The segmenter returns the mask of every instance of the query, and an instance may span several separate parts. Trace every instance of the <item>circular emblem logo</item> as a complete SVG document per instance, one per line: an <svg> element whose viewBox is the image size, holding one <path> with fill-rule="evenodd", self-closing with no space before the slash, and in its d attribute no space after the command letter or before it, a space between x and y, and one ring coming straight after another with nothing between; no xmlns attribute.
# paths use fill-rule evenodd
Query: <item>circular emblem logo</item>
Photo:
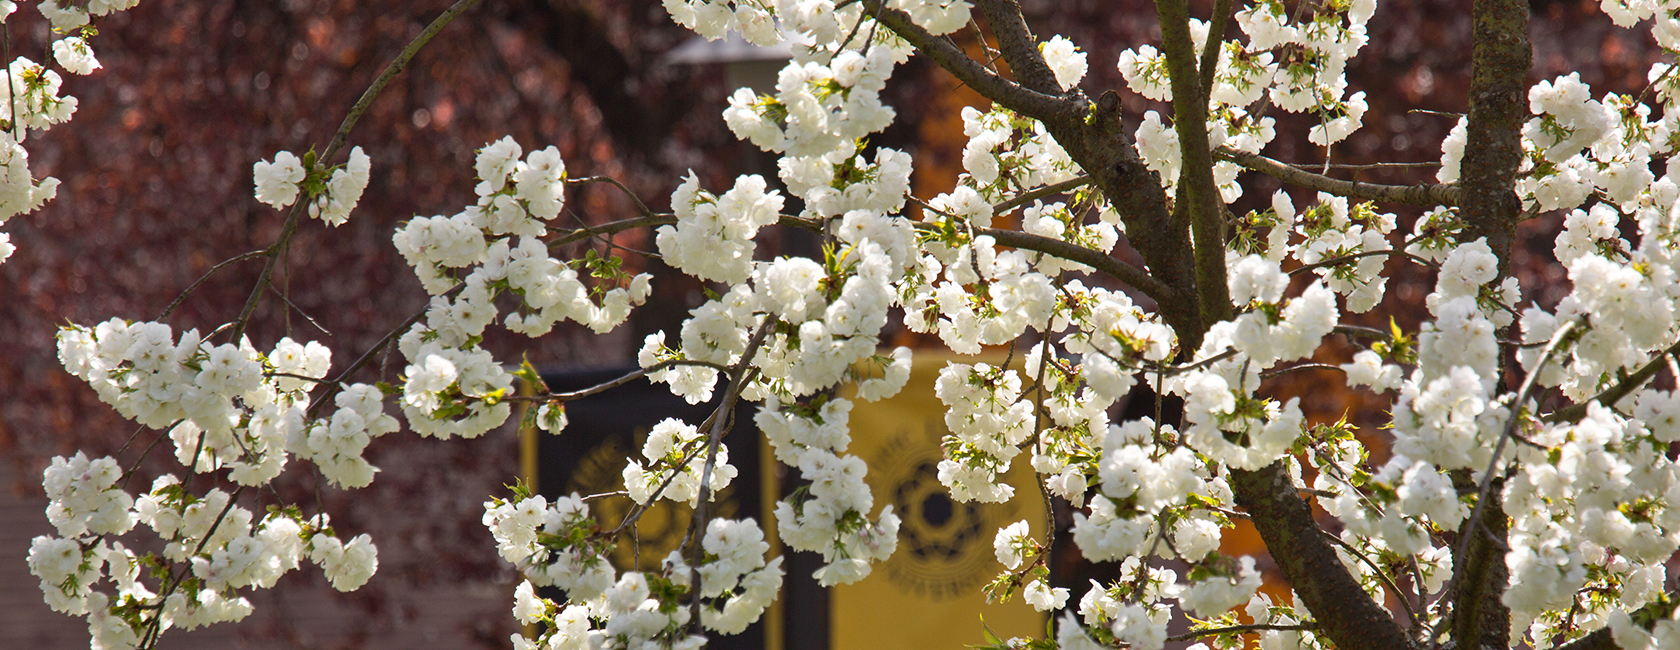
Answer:
<svg viewBox="0 0 1680 650"><path fill-rule="evenodd" d="M936 418L903 427L872 454L870 482L877 495L888 499L901 519L899 548L883 567L888 578L901 589L927 599L942 600L972 595L996 573L997 568L990 537L1016 510L1014 504L956 503L938 478L937 466L944 456L938 441L947 432L942 421Z"/></svg>

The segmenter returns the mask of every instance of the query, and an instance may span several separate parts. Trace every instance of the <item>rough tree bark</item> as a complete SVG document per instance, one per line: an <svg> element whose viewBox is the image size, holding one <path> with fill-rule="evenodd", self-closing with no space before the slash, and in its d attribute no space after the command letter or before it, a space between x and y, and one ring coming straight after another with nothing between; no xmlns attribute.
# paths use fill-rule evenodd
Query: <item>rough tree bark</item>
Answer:
<svg viewBox="0 0 1680 650"><path fill-rule="evenodd" d="M1472 74L1465 154L1462 162L1460 215L1469 225L1469 238L1484 237L1500 263L1498 284L1509 272L1512 239L1523 206L1515 191L1515 179L1522 155L1521 129L1526 116L1526 77L1532 63L1532 49L1527 38L1528 5L1520 0L1474 0ZM1510 613L1501 600L1510 577L1504 558L1508 527L1498 482L1489 493L1489 502L1478 508L1481 515L1465 521L1457 532L1459 541L1468 538L1468 544L1455 544L1454 549L1465 548L1464 556L1453 559L1460 572L1452 587L1452 636L1459 648L1507 648L1510 643Z"/></svg>

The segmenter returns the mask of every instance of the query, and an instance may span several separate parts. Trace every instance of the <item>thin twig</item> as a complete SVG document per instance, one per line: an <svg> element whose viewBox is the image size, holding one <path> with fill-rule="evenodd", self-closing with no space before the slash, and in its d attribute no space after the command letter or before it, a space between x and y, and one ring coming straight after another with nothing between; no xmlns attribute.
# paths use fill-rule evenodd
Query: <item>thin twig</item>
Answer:
<svg viewBox="0 0 1680 650"><path fill-rule="evenodd" d="M14 78L11 72L11 64L13 60L10 54L11 36L9 22L0 30L3 34L4 56L8 90L9 112L11 121L10 125L15 142L20 143L24 140L24 132L16 108L16 99L17 93Z"/></svg>
<svg viewBox="0 0 1680 650"><path fill-rule="evenodd" d="M1313 623L1303 623L1291 625L1263 624L1245 624L1214 628L1206 628L1168 637L1164 640L1171 642L1185 641L1207 636L1264 631L1308 631L1317 629L1317 625Z"/></svg>
<svg viewBox="0 0 1680 650"><path fill-rule="evenodd" d="M459 15L477 4L480 0L459 0L434 20L392 60L352 107L324 151L317 159L318 164L330 160L346 142L349 134L380 93L423 47L439 32ZM308 203L308 197L300 197L287 216L277 240L267 251L268 259L234 326L231 338L238 342L257 307L264 290L270 283L274 269L295 232Z"/></svg>
<svg viewBox="0 0 1680 650"><path fill-rule="evenodd" d="M155 320L161 321L169 316L189 295L206 281L214 274L229 265L268 254L267 249L248 252L223 261L212 267L180 293Z"/></svg>
<svg viewBox="0 0 1680 650"><path fill-rule="evenodd" d="M540 395L502 397L499 401L510 402L565 402L579 399L600 393L653 373L677 366L688 366L703 367L725 372L731 371L729 367L710 362L681 359L670 359L632 372L600 384L575 391Z"/></svg>
<svg viewBox="0 0 1680 650"><path fill-rule="evenodd" d="M1677 342L1664 350L1660 355L1614 385L1584 401L1561 409L1542 417L1542 421L1549 423L1578 420L1585 416L1590 403L1597 402L1610 407L1641 385L1653 378L1667 363L1665 357L1680 354L1680 342Z"/></svg>
<svg viewBox="0 0 1680 650"><path fill-rule="evenodd" d="M1015 208L1045 197L1066 192L1090 183L1091 179L1089 175L1081 175L1075 178L1058 183L1039 187L992 206L992 212L993 216L1001 215Z"/></svg>
<svg viewBox="0 0 1680 650"><path fill-rule="evenodd" d="M306 413L306 417L313 417L319 412L320 408L332 398L339 385L370 362L375 355L410 329L430 310L429 303L409 317L401 324L391 330L378 342L367 350L331 381L327 392L319 399L313 402ZM447 298L459 293L466 285L459 284L439 296Z"/></svg>
<svg viewBox="0 0 1680 650"><path fill-rule="evenodd" d="M236 503L245 488L241 486L231 493L227 503L203 535L189 557L198 556L202 551ZM142 650L154 648L162 633L161 622L164 614L160 609L150 621L138 647ZM168 599L183 581L190 569L190 564L178 573L171 574L169 579L165 583L157 599L160 604L167 603Z"/></svg>
<svg viewBox="0 0 1680 650"><path fill-rule="evenodd" d="M1384 585L1395 593L1414 628L1423 625L1407 599L1405 593L1385 571L1367 556L1335 535L1321 530L1323 536L1355 556L1373 570Z"/></svg>
<svg viewBox="0 0 1680 650"><path fill-rule="evenodd" d="M1391 336L1390 332L1380 329L1361 326L1344 324L1339 324L1334 327L1333 332L1343 334L1349 336L1386 341L1390 340Z"/></svg>
<svg viewBox="0 0 1680 650"><path fill-rule="evenodd" d="M655 214L636 194L620 181L612 177L603 175L565 179L565 185L578 185L602 182L612 184L623 192L635 205L639 213L645 216L651 216Z"/></svg>
<svg viewBox="0 0 1680 650"><path fill-rule="evenodd" d="M1375 184L1337 179L1303 170L1292 165L1260 155L1221 146L1213 151L1217 158L1233 162L1245 168L1272 176L1284 182L1348 198L1409 204L1427 207L1436 205L1457 206L1461 190L1453 185L1442 184L1403 186Z"/></svg>
<svg viewBox="0 0 1680 650"><path fill-rule="evenodd" d="M1050 333L1054 323L1055 312L1053 308L1043 331L1035 386L1034 423L1035 454L1044 455L1043 424L1045 389L1045 373L1052 350ZM1039 559L1044 562L1054 549L1056 530L1054 510L1054 502L1045 480L1041 480L1034 476L1045 506L1046 543ZM1009 365L1006 361L1005 368Z"/></svg>
<svg viewBox="0 0 1680 650"><path fill-rule="evenodd" d="M1266 379L1288 373L1305 370L1315 369L1342 370L1339 366L1331 364L1309 362L1285 367L1269 369L1261 372L1259 377Z"/></svg>
<svg viewBox="0 0 1680 650"><path fill-rule="evenodd" d="M702 620L701 611L701 599L700 568L703 558L703 541L707 523L708 502L711 495L709 484L726 422L748 380L753 374L748 372L753 358L780 318L775 314L767 314L757 332L753 335L741 357L731 370L731 383L718 409L713 416L710 429L707 457L700 476L697 500L690 532L694 537L693 558L691 564L690 586L693 596L689 607L694 631L700 633Z"/></svg>
<svg viewBox="0 0 1680 650"><path fill-rule="evenodd" d="M1332 267L1366 257L1380 255L1401 256L1420 264L1437 270L1441 267L1438 264L1400 249L1388 249L1382 250L1364 251L1322 260L1312 264L1308 264L1291 270L1287 273L1292 276L1318 269Z"/></svg>
<svg viewBox="0 0 1680 650"><path fill-rule="evenodd" d="M1323 168L1327 167L1332 170L1369 170L1395 168L1427 168L1440 167L1441 163L1437 161L1431 162L1387 162L1360 164L1337 163L1327 164L1284 163L1299 169Z"/></svg>
<svg viewBox="0 0 1680 650"><path fill-rule="evenodd" d="M270 291L279 297L294 311L304 318L313 326L329 337L333 336L331 332L318 323L317 320L304 311L289 299L287 295L271 283L269 286Z"/></svg>

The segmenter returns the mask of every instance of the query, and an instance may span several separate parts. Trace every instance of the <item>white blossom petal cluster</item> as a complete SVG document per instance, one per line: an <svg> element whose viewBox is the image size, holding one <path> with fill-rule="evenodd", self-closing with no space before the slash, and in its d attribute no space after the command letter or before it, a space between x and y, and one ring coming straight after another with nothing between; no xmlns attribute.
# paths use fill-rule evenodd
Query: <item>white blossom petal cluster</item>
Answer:
<svg viewBox="0 0 1680 650"><path fill-rule="evenodd" d="M91 48L84 38L77 36L72 36L56 40L52 46L55 61L68 72L79 75L91 74L93 70L103 67L99 62Z"/></svg>
<svg viewBox="0 0 1680 650"><path fill-rule="evenodd" d="M935 35L942 35L957 31L969 23L971 12L971 0L892 0L891 5L908 13L914 22Z"/></svg>
<svg viewBox="0 0 1680 650"><path fill-rule="evenodd" d="M1323 278L1328 288L1346 297L1347 309L1355 313L1367 312L1382 301L1388 280L1382 273L1388 256L1384 253L1394 248L1386 237L1396 228L1396 217L1392 214L1377 213L1370 203L1351 204L1347 198L1319 193L1319 203L1295 215L1295 231L1305 238L1290 249L1303 264L1318 265L1313 272Z"/></svg>
<svg viewBox="0 0 1680 650"><path fill-rule="evenodd" d="M75 112L80 102L75 96L60 96L63 81L61 76L53 70L24 57L20 57L9 63L9 78L15 80L11 85L0 84L0 120L8 124L17 124L28 129L45 130L69 120ZM17 135L20 140L25 138L20 130Z"/></svg>
<svg viewBox="0 0 1680 650"><path fill-rule="evenodd" d="M307 558L319 566L337 589L352 590L365 583L377 569L377 552L367 534L343 542L334 536L323 515L306 519L296 508L274 509L260 517L238 504L237 495L218 488L197 495L172 474L157 478L150 491L134 496L125 491L126 478L114 459L56 458L42 480L50 501L48 513L60 536L37 538L30 563L50 603L61 611L88 616L97 643L131 647L142 635L242 619L252 608L239 589L268 588ZM260 352L249 342L214 344L192 329L177 336L168 324L113 319L94 327L70 325L59 332L59 358L64 367L123 415L164 434L174 446L174 458L195 474L226 472L225 479L245 488L262 488L279 475L293 455L313 462L330 482L345 487L365 487L377 470L362 456L370 438L397 429L396 419L384 413L384 395L375 386L343 385L336 398L337 412L319 420L312 414L310 393L323 381L332 363L329 349L317 342L282 338L269 353ZM139 524L163 541L161 554L137 555L106 538L131 532ZM95 590L106 577L115 591Z"/></svg>
<svg viewBox="0 0 1680 650"><path fill-rule="evenodd" d="M473 347L445 347L436 341L423 342L422 330L414 329L399 342L400 349L411 362L404 371L403 393L400 403L411 428L422 436L444 438L456 436L471 438L479 436L504 422L511 413L511 406L498 398L511 393L513 377L486 351Z"/></svg>
<svg viewBox="0 0 1680 650"><path fill-rule="evenodd" d="M631 460L621 473L631 500L645 506L656 497L694 505L699 502L703 467L710 462L705 436L695 427L674 419L664 419L650 430L641 451L646 467L640 461ZM711 469L707 484L713 499L737 474L736 468L728 464L728 447L718 442L716 446L715 465Z"/></svg>
<svg viewBox="0 0 1680 650"><path fill-rule="evenodd" d="M27 562L54 610L88 617L95 647L135 647L142 635L174 628L189 629L220 622L241 620L252 611L252 605L238 590L250 587L271 588L284 573L297 569L306 558L319 565L336 589L352 590L364 584L377 568L377 551L365 533L345 544L329 533L324 516L306 520L294 512L276 510L259 519L251 511L235 504L233 495L216 488L198 497L186 490L175 475L160 476L150 492L133 499L119 487L98 490L118 477L114 461L108 458L91 461L80 455L69 460L57 459L45 474L45 485L54 495L53 508L66 518L56 522L63 537L40 536L33 540ZM106 537L127 532L138 524L154 531L165 543L162 554L139 555ZM165 562L185 564L194 580L165 587L155 573L142 570ZM155 618L127 616L123 613L156 609ZM89 506L100 509L89 514L80 511Z"/></svg>
<svg viewBox="0 0 1680 650"><path fill-rule="evenodd" d="M778 190L766 192L766 183L761 176L741 176L731 190L719 197L700 189L698 179L691 171L688 178L673 194L671 202L678 221L675 226L663 226L658 229L657 244L660 252L671 265L702 279L733 284L745 281L751 272L756 243L751 241L761 227L777 224L784 201Z"/></svg>
<svg viewBox="0 0 1680 650"><path fill-rule="evenodd" d="M822 585L847 584L866 577L871 571L871 562L887 558L896 548L899 519L888 505L872 523L867 517L873 506L873 496L864 478L867 468L862 458L844 453L851 441L847 423L852 404L846 399L819 400L806 404L783 404L772 395L757 413L754 421L772 444L777 460L800 470L802 477L811 482L804 498L784 499L777 504L776 515L781 538L792 548L822 553L826 564L814 574Z"/></svg>
<svg viewBox="0 0 1680 650"><path fill-rule="evenodd" d="M963 151L962 163L967 174L959 178L958 187L951 193L939 195L930 203L943 213L964 217L975 226L991 227L993 216L989 207L975 200L1002 201L1020 194L1021 189L1060 183L1074 178L1080 174L1066 152L1041 122L1024 118L999 106L986 113L972 107L962 109L964 134L969 140ZM971 189L976 193L973 197L958 195Z"/></svg>
<svg viewBox="0 0 1680 650"><path fill-rule="evenodd" d="M292 205L301 194L307 193L309 215L335 227L344 224L357 204L370 179L371 160L359 146L352 148L346 165L332 170L312 170L306 161L287 151L279 151L272 161L260 161L253 165L253 171L255 198L278 209Z"/></svg>
<svg viewBox="0 0 1680 650"><path fill-rule="evenodd" d="M1049 41L1040 44L1039 48L1060 87L1064 90L1073 89L1083 78L1087 70L1087 55L1079 50L1070 40L1060 36L1055 36Z"/></svg>
<svg viewBox="0 0 1680 650"><path fill-rule="evenodd" d="M945 423L950 433L943 442L947 457L938 464L939 480L949 488L957 501L1003 502L1013 496L1014 488L998 480L1009 468L1021 445L1032 435L1032 403L1021 399L1021 378L1017 372L983 363L973 365L951 363L941 370L935 386L936 395L947 408Z"/></svg>
<svg viewBox="0 0 1680 650"><path fill-rule="evenodd" d="M1057 202L1046 205L1040 200L1022 210L1022 230L1029 233L1067 242L1104 253L1110 253L1119 240L1119 230L1114 223L1099 220L1085 225L1074 210L1070 210L1065 203ZM1037 272L1053 277L1065 272L1088 273L1092 270L1089 266L1046 255L1036 260L1035 265Z"/></svg>
<svg viewBox="0 0 1680 650"><path fill-rule="evenodd" d="M550 502L540 495L519 495L513 500L495 499L485 503L484 521L496 540L502 557L520 569L526 579L516 590L512 613L524 624L543 624L536 640L516 634L511 638L516 648L588 648L699 647L705 639L685 633L691 614L689 598L699 596L703 627L728 634L738 634L762 615L782 586L781 557L765 561L769 546L755 520L711 519L699 543L706 560L696 568L688 564L679 550L671 552L658 571L627 571L619 575L603 554L607 547L585 501L575 494ZM554 586L565 592L565 599L556 601L537 595L535 587ZM697 575L700 580L696 595L693 578Z"/></svg>
<svg viewBox="0 0 1680 650"><path fill-rule="evenodd" d="M664 8L675 22L710 40L719 40L732 31L739 32L748 43L763 47L772 47L782 42L783 38L775 23L775 3L762 0L663 0Z"/></svg>
<svg viewBox="0 0 1680 650"><path fill-rule="evenodd" d="M105 17L117 11L126 10L138 5L139 0L95 0L79 3L66 0L42 0L38 7L43 16L50 21L53 29L60 32L71 32L88 25L93 17Z"/></svg>
<svg viewBox="0 0 1680 650"><path fill-rule="evenodd" d="M0 227L12 216L34 211L55 197L59 181L51 176L35 181L28 165L28 153L22 145L30 129L45 130L69 120L79 105L78 97L60 95L63 80L57 71L20 56L7 63L7 83L0 85L0 124L7 126L0 135ZM86 75L101 67L88 39L95 33L91 25L91 17L101 17L136 6L139 0L92 0L83 4L63 0L44 0L36 6L55 32L66 36L54 40L51 50L58 66L70 74ZM8 234L0 231L0 263L4 263L15 250ZM17 10L17 3L7 0L0 3L0 24Z"/></svg>
<svg viewBox="0 0 1680 650"><path fill-rule="evenodd" d="M1117 562L1121 578L1090 588L1055 636L1063 649L1163 648L1180 612L1198 633L1248 618L1265 650L1326 645L1309 612L1262 593L1255 558L1221 555L1240 473L1269 467L1340 523L1335 552L1348 575L1379 604L1389 602L1385 567L1407 566L1410 588L1427 605L1455 575L1453 542L1486 493L1509 524L1502 555L1513 586L1502 591L1519 642L1542 648L1558 636L1608 628L1627 649L1680 644L1680 618L1638 613L1666 599L1667 563L1680 545L1680 473L1669 450L1680 437L1680 396L1660 376L1680 334L1680 86L1669 63L1652 65L1649 95L1597 94L1574 73L1529 87L1516 192L1526 210L1564 214L1553 252L1569 290L1558 300L1525 298L1496 237L1481 238L1457 207L1439 206L1417 218L1409 234L1377 206L1322 192L1300 210L1287 190L1234 224L1225 264L1230 318L1189 333L1168 326L1173 312L1086 278L1095 268L1035 250L1069 246L1111 256L1124 233L1120 210L1042 123L999 106L963 109L962 175L910 218L912 154L869 142L897 116L880 95L913 49L869 14L896 10L936 37L971 24L968 0L663 0L671 19L711 40L732 36L791 55L772 92L734 91L722 118L736 136L776 155L784 191L751 174L714 194L690 171L654 239L665 262L708 285L679 328L646 336L637 357L645 376L692 403L748 401L775 457L810 483L775 505L777 533L790 549L821 553L820 585L856 583L895 551L900 520L889 504L877 510L863 458L850 453L855 402L889 399L909 382L912 352L882 346L894 319L964 355L1008 344L1024 364L948 363L934 387L947 412L938 477L957 501L1008 502L1016 488L1000 480L1024 451L1043 490L1074 504L1072 539L1086 559ZM365 454L372 440L400 427L383 402L392 396L419 435L478 437L510 418L514 374L481 346L491 324L535 338L567 320L605 334L650 297L650 275L626 273L614 252L564 256L583 233L557 224L571 179L557 146L528 152L509 136L475 152L476 200L455 214L412 218L392 238L431 298L423 319L397 339L403 367L395 385L330 381L327 347L285 337L267 351L246 338L118 319L59 332L60 362L121 414L157 432L191 476L166 475L130 494L117 458L56 457L42 475L54 534L33 539L27 563L53 609L87 617L94 648L132 647L160 631L241 619L253 610L249 595L309 561L340 591L364 586L379 567L371 537L341 533L292 506L259 513L243 500L301 457L339 488L366 487L378 473ZM483 518L502 556L523 574L511 611L539 635L509 639L518 650L700 648L699 628L737 634L763 615L782 585L783 570L757 521L700 517L687 546L648 570L617 571L606 557L622 530L604 530L579 495L549 499L516 485L511 498L489 500ZM1347 84L1347 63L1367 42L1374 0L1300 5L1258 0L1235 13L1243 37L1228 41L1202 20L1189 20L1190 48L1214 55L1205 126L1210 147L1258 154L1278 135L1269 108L1308 115L1307 140L1330 153L1361 127L1372 100ZM737 477L716 427L665 419L622 470L625 494L638 510L663 499L699 506ZM0 222L53 198L58 181L32 178L23 137L69 119L78 106L55 69L16 58L1 105ZM339 168L283 150L251 167L254 198L341 226L370 182L371 159L358 147ZM1308 421L1301 400L1261 385L1288 371L1336 369L1383 400L1393 444L1377 462L1350 421ZM1069 589L1050 586L1046 549L1023 519L995 532L992 551L1003 568L986 595L1021 598L1041 612L1069 609ZM134 0L43 1L57 68L81 76L99 69L90 19L133 6ZM1437 275L1419 326L1372 328L1353 318L1384 301L1388 268L1418 261ZM1187 159L1170 113L1144 111L1133 133L1138 156L1174 197ZM1148 100L1173 102L1170 66L1159 44L1136 44L1115 62L1130 89ZM1650 20L1657 45L1680 53L1680 23L1672 2L1605 0L1601 6L1619 26ZM1080 98L1089 56L1062 35L1036 45L1064 99ZM806 227L824 238L823 253L810 259L760 256L759 234L773 225ZM1111 419L1141 382L1184 403L1182 420ZM1466 117L1441 142L1440 183L1459 184L1472 133ZM1209 171L1226 204L1245 195L1238 164L1220 160ZM554 433L566 427L565 395L549 395L529 420ZM148 531L160 540L152 554L133 551L114 538ZM1243 642L1233 633L1213 633L1197 650ZM192 492L205 473L225 487ZM14 249L0 232L0 262Z"/></svg>
<svg viewBox="0 0 1680 650"><path fill-rule="evenodd" d="M311 216L318 218L329 225L335 227L344 224L357 205L370 180L370 159L359 146L352 148L346 165L342 168L333 171L326 184L326 191L316 197L316 202L310 209Z"/></svg>
<svg viewBox="0 0 1680 650"><path fill-rule="evenodd" d="M1514 629L1525 629L1546 608L1564 605L1581 589L1599 589L1616 598L1615 605L1632 612L1660 595L1666 579L1664 563L1680 546L1680 513L1668 507L1680 494L1680 469L1665 455L1667 444L1636 420L1627 419L1594 403L1580 422L1546 427L1535 440L1548 449L1518 450L1519 471L1505 493L1505 510L1513 518L1506 566L1527 588L1506 593L1505 602L1512 610ZM1543 630L1550 626L1537 621L1534 626ZM1602 617L1610 612L1600 610L1592 613Z"/></svg>
<svg viewBox="0 0 1680 650"><path fill-rule="evenodd" d="M911 330L921 332L936 331L942 341L954 351L963 354L978 354L981 345L1001 345L1015 339L1029 328L1041 329L1048 325L1057 300L1056 291L1049 277L1032 267L1035 255L1018 250L998 251L993 236L983 235L968 241L956 241L956 245L939 246L921 260L919 272L906 283L904 294L908 296L906 324Z"/></svg>
<svg viewBox="0 0 1680 650"><path fill-rule="evenodd" d="M785 154L793 159L828 159L832 164L850 157L848 150L857 140L884 129L896 116L895 110L881 103L880 95L895 66L906 59L906 51L883 45L871 48L865 53L850 49L841 51L825 64L815 61L791 62L779 72L775 95L757 95L749 88L738 89L730 98L730 106L724 113L725 121L736 136L764 150Z"/></svg>
<svg viewBox="0 0 1680 650"><path fill-rule="evenodd" d="M1172 93L1165 54L1152 45L1142 44L1137 47L1123 51L1118 60L1117 66L1128 86L1132 91L1152 100L1167 102L1172 101Z"/></svg>
<svg viewBox="0 0 1680 650"><path fill-rule="evenodd" d="M1025 583L1022 594L1023 600L1038 611L1045 612L1063 609L1070 593L1067 588L1049 586L1049 572L1045 565L1045 548L1031 537L1027 522L1022 520L1000 529L993 540L995 555L1006 571L995 580L988 594L989 599L1001 587L1005 600L1016 584Z"/></svg>
<svg viewBox="0 0 1680 650"><path fill-rule="evenodd" d="M762 616L781 588L783 575L781 556L766 563L765 556L770 548L756 522L751 518L743 520L714 519L709 524L700 545L709 559L698 568L700 598L705 599L701 612L701 622L704 627L727 634L739 634ZM689 578L693 572L676 551L664 561L674 585L693 588Z"/></svg>
<svg viewBox="0 0 1680 650"><path fill-rule="evenodd" d="M530 336L546 334L559 320L572 320L602 334L620 325L651 291L649 274L628 277L613 264L595 257L568 263L553 258L540 236L548 232L545 222L557 216L564 202L565 165L554 146L522 156L522 148L509 137L480 149L476 162L478 203L453 216L416 217L394 233L393 241L433 297L424 319L402 336L397 345L409 363L404 372L402 406L412 428L421 435L440 437L475 437L504 422L512 411L503 398L511 394L513 377L479 346L485 328L502 316L497 297L506 294L520 299L501 322L508 330ZM581 268L598 283L592 288L579 278Z"/></svg>

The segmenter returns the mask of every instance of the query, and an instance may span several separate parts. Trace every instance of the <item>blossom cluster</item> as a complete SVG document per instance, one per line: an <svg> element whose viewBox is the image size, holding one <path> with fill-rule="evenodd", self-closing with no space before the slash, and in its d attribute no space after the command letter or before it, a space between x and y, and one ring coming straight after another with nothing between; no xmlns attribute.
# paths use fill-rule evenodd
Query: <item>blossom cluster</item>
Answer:
<svg viewBox="0 0 1680 650"><path fill-rule="evenodd" d="M575 494L550 501L518 489L513 500L494 499L485 503L484 524L490 528L502 557L518 566L525 579L516 589L512 613L521 623L544 626L536 640L515 633L511 640L516 648L601 648L632 649L648 647L697 648L705 638L688 633L692 614L687 604L692 596L701 599L700 622L705 628L736 635L761 616L782 586L781 557L765 561L769 546L755 520L712 519L708 524L695 557L705 560L695 567L685 562L681 550L671 552L656 571L626 571L620 574L604 555L608 546L585 501ZM558 601L537 595L535 587L557 586L566 596Z"/></svg>
<svg viewBox="0 0 1680 650"><path fill-rule="evenodd" d="M292 205L300 195L306 195L309 215L335 227L343 224L357 205L370 180L371 160L359 147L353 147L345 165L332 169L317 169L313 167L314 159L313 151L301 159L287 150L278 152L273 161L261 161L253 165L254 191L257 199L278 209Z"/></svg>
<svg viewBox="0 0 1680 650"><path fill-rule="evenodd" d="M234 502L234 495L216 488L196 497L173 475L162 476L137 500L111 485L118 475L113 458L89 460L80 454L70 460L57 459L45 473L45 486L54 493L54 506L68 517L55 522L61 537L41 536L33 539L28 558L31 573L39 578L48 603L58 612L87 616L94 648L134 648L147 634L153 637L170 628L191 629L219 622L240 620L252 612L252 605L238 590L248 587L267 588L306 559L320 566L334 588L345 592L361 587L377 570L377 550L365 534L346 542L333 535L324 515L306 520L294 510L275 510L260 518ZM151 529L165 543L162 553L138 553L107 537L125 533L139 524ZM193 580L154 570L182 564ZM98 508L93 512L78 512L87 507Z"/></svg>
<svg viewBox="0 0 1680 650"><path fill-rule="evenodd" d="M711 424L662 420L623 469L624 494L546 498L516 487L512 498L487 501L483 518L502 556L522 573L512 613L541 634L511 638L517 649L699 647L698 628L737 634L765 613L784 576L757 521L698 517L687 546L645 571L614 568L607 555L627 524L603 531L587 500L626 497L636 513L664 499L697 507L737 476L717 433L743 399L778 460L810 483L775 505L776 529L789 548L820 553L819 584L855 583L896 550L899 516L876 504L849 429L854 404L892 397L909 381L912 353L882 346L893 320L964 355L1007 345L1021 363L948 362L935 383L947 430L937 476L958 501L1005 502L1017 495L1002 477L1024 453L1041 488L1074 504L1072 539L1086 558L1118 563L1121 578L1093 585L1074 606L1069 589L1050 587L1045 546L1022 520L996 531L993 550L1004 570L987 592L1061 614L1061 648L1162 648L1177 615L1224 648L1240 620L1263 624L1262 648L1322 647L1310 613L1261 593L1256 560L1219 552L1237 513L1237 473L1270 467L1338 522L1334 548L1349 577L1381 604L1395 587L1388 572L1406 566L1424 625L1440 626L1460 529L1475 515L1507 518L1505 604L1526 644L1608 628L1624 647L1671 646L1680 622L1638 613L1666 599L1667 561L1680 547L1680 471L1666 452L1680 436L1680 396L1653 383L1680 335L1680 169L1674 158L1680 91L1666 63L1650 68L1654 98L1595 93L1575 74L1531 86L1516 192L1528 210L1565 212L1554 252L1570 290L1547 307L1523 295L1495 238L1480 238L1454 206L1435 207L1402 232L1397 216L1340 195L1273 193L1268 206L1235 220L1223 278L1231 316L1194 331L1175 331L1146 303L1089 277L1096 269L1040 249L1112 256L1124 233L1117 210L1044 123L1001 107L964 109L963 174L911 216L912 154L869 143L897 114L880 96L910 44L868 14L901 10L917 28L941 37L971 24L967 0L664 0L672 19L712 40L737 32L754 45L787 47L792 56L772 92L735 91L722 118L737 137L778 155L779 191L764 176L743 176L715 194L692 171L671 196L671 214L642 211L664 262L706 284L680 328L647 336L637 356L643 373L693 404L717 402ZM378 470L364 457L371 440L401 427L384 402L393 396L410 429L426 437L477 437L510 419L514 374L481 345L490 325L537 338L567 320L604 334L650 296L650 275L628 273L612 248L567 256L590 232L557 224L571 179L557 146L527 152L509 136L475 152L476 200L451 216L414 217L392 236L431 300L418 324L394 337L404 360L397 382L372 386L327 380L332 355L321 343L283 339L271 347L121 318L60 331L59 360L117 412L167 437L188 476L163 475L144 494L126 491L132 473L112 458L56 457L42 476L55 534L33 540L28 564L53 608L87 617L96 647L132 647L166 629L242 618L252 610L247 594L312 561L339 590L364 585L379 563L368 536L341 538L325 517L282 506L261 515L240 503L242 490L267 486L296 456L341 488L368 486ZM1366 44L1374 0L1299 6L1260 0L1236 12L1242 39L1190 20L1191 48L1214 56L1207 120L1210 147L1257 154L1277 136L1270 108L1316 116L1308 141L1330 149L1361 127L1368 101L1346 83L1346 63ZM57 181L32 179L23 135L67 120L77 107L54 70L18 58L0 108L0 221L50 199ZM370 158L356 147L340 167L283 150L252 166L255 198L336 225L344 224L370 181ZM1262 383L1285 372L1339 369L1347 385L1374 390L1392 415L1390 454L1373 455L1348 421L1310 423L1298 398L1279 398ZM1418 262L1436 277L1423 322L1411 331L1343 323L1384 301L1391 267ZM54 61L74 75L97 70L88 20L135 4L130 0L40 3L57 32ZM1149 110L1133 132L1141 161L1175 194L1188 157L1171 118ZM1134 93L1171 103L1173 71L1156 45L1138 44L1114 63ZM1064 99L1079 98L1090 55L1062 36L1036 44ZM1604 2L1617 24L1651 21L1658 45L1680 53L1680 21L1656 2ZM1110 419L1143 382L1183 403L1183 418ZM818 257L770 257L758 245L770 227L807 228L825 242ZM1440 183L1459 182L1471 131L1466 117L1442 141ZM1209 170L1226 204L1245 194L1234 161ZM561 433L567 395L545 395L532 420ZM113 539L146 528L162 551L139 554ZM191 491L207 474L223 487Z"/></svg>

